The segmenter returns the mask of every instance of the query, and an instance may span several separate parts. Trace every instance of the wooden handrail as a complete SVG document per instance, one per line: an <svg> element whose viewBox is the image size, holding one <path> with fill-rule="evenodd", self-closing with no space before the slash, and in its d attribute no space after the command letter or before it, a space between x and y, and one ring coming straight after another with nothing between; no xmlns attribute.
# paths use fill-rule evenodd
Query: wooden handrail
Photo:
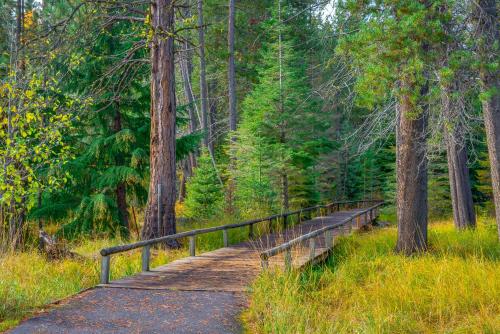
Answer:
<svg viewBox="0 0 500 334"><path fill-rule="evenodd" d="M325 234L331 231L348 223L350 223L356 218L366 214L370 211L370 220L373 220L374 218L372 214L374 210L383 205L384 204L383 200L375 205L370 207L351 216L338 223L324 227L319 229L300 236L282 244L261 252L260 255L262 267L266 268L268 265L268 259L273 256L277 255L286 251L287 253L285 257L285 264L288 268L290 265L291 257L289 252L293 246L300 244L308 240L312 241L316 237L320 235ZM327 237L327 245L334 246L328 238L333 237L329 235ZM312 242L312 250L311 252L314 256L314 242Z"/></svg>
<svg viewBox="0 0 500 334"><path fill-rule="evenodd" d="M276 219L283 218L283 222L286 228L287 217L297 214L300 221L300 215L303 213L326 208L331 210L336 204L338 208L341 205L357 203L368 203L377 202L377 200L362 200L358 201L342 201L334 202L324 205L319 205L298 210L269 216L244 222L199 229L179 233L162 237L150 239L128 244L105 248L100 251L102 257L101 268L101 284L105 284L109 283L110 262L110 255L123 252L139 248L142 248L142 271L149 271L150 251L150 246L172 240L189 237L189 250L191 256L195 256L195 236L218 231L223 231L224 246L228 247L228 241L227 230L240 227L249 226L249 236L253 237L253 225L262 222L267 221L271 222Z"/></svg>

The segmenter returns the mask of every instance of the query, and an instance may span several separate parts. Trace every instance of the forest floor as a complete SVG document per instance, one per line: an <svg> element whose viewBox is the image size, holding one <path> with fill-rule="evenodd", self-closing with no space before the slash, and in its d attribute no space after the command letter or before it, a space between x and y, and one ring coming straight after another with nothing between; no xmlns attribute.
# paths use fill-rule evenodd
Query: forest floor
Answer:
<svg viewBox="0 0 500 334"><path fill-rule="evenodd" d="M431 224L429 232L430 250L425 254L409 258L393 253L398 231L394 228L379 229L339 239L332 255L325 265L315 266L301 273L274 272L261 275L253 285L250 306L243 316L248 332L256 333L500 333L500 253L494 220L481 218L476 231L456 232L451 221L439 221Z"/></svg>

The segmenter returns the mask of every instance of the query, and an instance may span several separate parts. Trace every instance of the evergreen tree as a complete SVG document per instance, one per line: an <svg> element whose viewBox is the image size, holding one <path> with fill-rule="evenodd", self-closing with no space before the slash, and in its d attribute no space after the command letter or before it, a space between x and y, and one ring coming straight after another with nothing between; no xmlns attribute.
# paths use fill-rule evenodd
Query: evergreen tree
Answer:
<svg viewBox="0 0 500 334"><path fill-rule="evenodd" d="M193 174L186 185L187 191L186 189L185 210L186 216L192 218L209 219L221 213L223 202L223 197L222 186L219 181L216 171L212 163L211 158L207 150L205 148L199 157L197 166L194 170Z"/></svg>
<svg viewBox="0 0 500 334"><path fill-rule="evenodd" d="M306 72L308 68L305 56L285 25L263 47L263 64L258 70L260 80L242 103L242 117L238 132L239 137L236 152L237 167L235 173L237 187L236 198L242 207L247 203L255 202L255 197L259 197L259 207L271 210L280 204L282 210L287 210L289 205L296 207L318 202L317 181L318 175L315 169L318 157L328 141L322 135L326 127L321 122L320 106L313 96ZM276 18L266 21L267 26L282 25ZM255 196L251 193L257 189L261 190ZM283 8L284 18L289 13ZM248 170L250 165L254 167L253 172Z"/></svg>
<svg viewBox="0 0 500 334"><path fill-rule="evenodd" d="M129 217L130 206L141 208L145 205L147 197L147 182L149 175L149 138L150 116L149 70L147 66L141 66L131 73L127 67L123 67L122 58L136 41L129 37L130 32L139 29L137 24L124 21L119 21L98 34L88 45L85 40L76 45L72 57L75 61L67 67L72 74L71 79L66 82L66 91L92 96L93 105L79 115L77 125L80 130L68 139L76 151L76 156L64 166L64 172L69 175L69 182L61 191L43 192L40 205L31 211L31 218L44 219L63 219L67 221L59 233L67 237L75 237L83 233L109 232L128 237L132 223ZM177 159L181 159L196 148L199 141L199 134L191 133L177 138ZM141 49L130 55L128 61L135 62L146 56L146 51ZM178 124L183 125L186 121L184 114L187 109L181 106L179 111Z"/></svg>

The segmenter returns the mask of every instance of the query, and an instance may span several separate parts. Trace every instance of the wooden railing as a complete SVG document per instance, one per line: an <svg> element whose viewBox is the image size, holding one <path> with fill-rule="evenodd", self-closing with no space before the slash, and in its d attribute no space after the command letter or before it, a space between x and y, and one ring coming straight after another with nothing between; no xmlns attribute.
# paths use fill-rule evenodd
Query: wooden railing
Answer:
<svg viewBox="0 0 500 334"><path fill-rule="evenodd" d="M285 252L284 260L286 269L290 269L292 264L291 252L293 247L309 240L309 259L312 260L315 258L316 247L314 238L324 235L325 241L325 246L329 249L333 247L333 229L348 225L350 232L356 219L357 228L372 221L378 217L379 213L379 209L384 203L380 201L378 203L345 219L341 222L324 227L303 235L277 246L260 253L261 262L262 268L267 268L269 263L269 258ZM361 224L361 217L364 216L364 220Z"/></svg>
<svg viewBox="0 0 500 334"><path fill-rule="evenodd" d="M297 221L301 222L303 215L309 213L308 219L312 218L313 211L316 211L317 215L326 215L335 211L339 211L342 207L346 207L354 205L358 207L363 206L367 203L378 202L373 200L364 200L360 201L344 201L310 207L299 210L274 215L244 222L224 225L188 231L157 238L141 241L134 243L105 248L100 251L102 257L101 264L101 271L100 284L109 284L111 255L139 248L142 248L142 271L149 271L150 267L150 254L151 246L173 240L189 237L189 250L190 256L195 256L196 240L196 236L199 235L218 231L222 231L223 245L225 247L229 246L228 231L230 229L238 228L248 226L249 230L249 239L254 237L253 225L262 222L269 221L269 230L273 231L273 222L281 220L284 229L287 229L289 217L297 215Z"/></svg>

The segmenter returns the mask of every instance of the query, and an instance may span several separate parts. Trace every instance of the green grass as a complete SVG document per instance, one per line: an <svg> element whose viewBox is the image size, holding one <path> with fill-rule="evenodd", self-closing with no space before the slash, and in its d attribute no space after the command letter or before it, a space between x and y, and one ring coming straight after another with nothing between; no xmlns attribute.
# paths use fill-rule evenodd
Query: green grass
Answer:
<svg viewBox="0 0 500 334"><path fill-rule="evenodd" d="M396 240L396 228L377 230L340 239L335 246L334 254L324 266L316 266L301 273L268 272L260 277L252 287L251 304L243 316L248 332L257 333L500 333L500 247L496 234L496 228L491 220L482 220L477 231L456 232L450 222L439 222L431 225L429 234L430 250L426 254L409 258L393 253Z"/></svg>

